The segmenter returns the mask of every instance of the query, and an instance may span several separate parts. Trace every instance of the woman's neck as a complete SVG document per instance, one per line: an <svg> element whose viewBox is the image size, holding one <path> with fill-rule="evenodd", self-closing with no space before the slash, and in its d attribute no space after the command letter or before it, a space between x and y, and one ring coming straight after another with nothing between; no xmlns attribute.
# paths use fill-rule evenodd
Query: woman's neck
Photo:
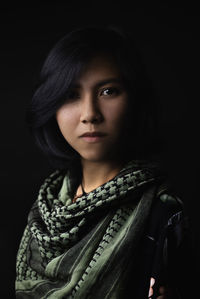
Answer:
<svg viewBox="0 0 200 299"><path fill-rule="evenodd" d="M118 161L94 162L83 160L81 161L82 167L82 176L83 174L82 181L82 185L84 189L85 192L87 193L95 189L101 185L112 179L112 178L116 176L123 167L124 163Z"/></svg>

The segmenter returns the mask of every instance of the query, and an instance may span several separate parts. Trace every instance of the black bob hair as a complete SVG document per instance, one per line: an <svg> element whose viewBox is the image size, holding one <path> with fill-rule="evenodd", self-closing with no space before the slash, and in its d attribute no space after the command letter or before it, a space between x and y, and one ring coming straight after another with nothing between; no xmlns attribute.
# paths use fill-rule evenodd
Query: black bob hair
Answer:
<svg viewBox="0 0 200 299"><path fill-rule="evenodd" d="M152 86L151 80L147 76L146 70L131 34L126 32L118 26L111 26L87 26L74 29L57 42L47 56L42 68L39 79L32 98L27 108L26 120L31 133L36 143L39 147L47 156L51 165L57 169L71 169L79 160L80 156L67 142L62 135L60 131L55 117L56 111L66 99L71 86L78 77L81 71L91 58L98 54L111 54L119 67L131 99L132 105L132 124L129 129L129 140L127 145L124 144L126 159L148 159L158 154L161 148L161 143L159 137L157 110L157 97Z"/></svg>

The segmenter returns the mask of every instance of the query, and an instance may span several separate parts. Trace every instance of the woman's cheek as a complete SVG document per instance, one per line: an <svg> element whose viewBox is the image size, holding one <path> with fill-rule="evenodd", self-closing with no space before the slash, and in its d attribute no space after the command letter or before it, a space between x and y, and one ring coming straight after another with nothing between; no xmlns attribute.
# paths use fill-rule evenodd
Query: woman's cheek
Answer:
<svg viewBox="0 0 200 299"><path fill-rule="evenodd" d="M63 109L61 106L60 110L57 111L56 115L56 119L61 132L65 138L66 138L74 133L77 127L78 117L77 112L72 109L67 108L63 107Z"/></svg>

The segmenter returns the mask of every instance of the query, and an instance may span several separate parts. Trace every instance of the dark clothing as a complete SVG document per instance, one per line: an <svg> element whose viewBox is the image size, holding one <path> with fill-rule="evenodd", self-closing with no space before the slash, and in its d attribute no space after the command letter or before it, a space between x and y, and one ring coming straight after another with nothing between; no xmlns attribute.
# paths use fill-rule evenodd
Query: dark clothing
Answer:
<svg viewBox="0 0 200 299"><path fill-rule="evenodd" d="M192 273L189 235L186 216L182 202L172 194L158 168L153 165L137 165L135 161L131 161L116 177L87 194L83 195L73 204L69 193L70 189L70 178L67 174L56 171L48 177L40 188L38 197L29 214L28 221L19 249L17 257L17 265L16 292L17 298L45 298L106 299L147 299L151 276L157 280L154 289L154 298L158 298L157 287L169 285L174 291L173 299L196 298L190 296L192 291L187 278Z"/></svg>
<svg viewBox="0 0 200 299"><path fill-rule="evenodd" d="M156 282L153 288L154 290L154 294L152 298L157 298L159 294L158 290L161 285L167 285L171 288L173 295L172 299L181 299L185 298L189 299L196 298L197 294L195 290L195 281L197 280L194 263L195 263L193 250L189 233L188 217L185 213L183 205L180 200L173 196L177 200L171 202L169 201L164 203L159 197L154 203L146 227L145 233L138 254L138 271L135 271L136 275L134 279L136 282L136 293L125 298L134 298L141 299L148 298L148 294L151 276L155 278ZM130 283L132 291L133 289Z"/></svg>

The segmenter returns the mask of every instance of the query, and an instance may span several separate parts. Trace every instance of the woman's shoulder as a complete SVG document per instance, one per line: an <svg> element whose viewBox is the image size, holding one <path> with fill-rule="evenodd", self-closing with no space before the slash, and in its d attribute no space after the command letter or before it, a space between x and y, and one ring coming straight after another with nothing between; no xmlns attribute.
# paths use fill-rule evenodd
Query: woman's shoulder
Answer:
<svg viewBox="0 0 200 299"><path fill-rule="evenodd" d="M152 236L156 239L158 239L162 232L166 234L170 230L176 230L176 227L179 226L183 227L187 226L187 215L183 201L177 195L169 186L167 183L163 183L158 186L157 192L155 198L153 202L147 223L147 234Z"/></svg>
<svg viewBox="0 0 200 299"><path fill-rule="evenodd" d="M166 217L170 217L177 213L185 214L185 208L184 203L182 200L168 182L163 182L158 186L156 196L153 205L152 210Z"/></svg>

